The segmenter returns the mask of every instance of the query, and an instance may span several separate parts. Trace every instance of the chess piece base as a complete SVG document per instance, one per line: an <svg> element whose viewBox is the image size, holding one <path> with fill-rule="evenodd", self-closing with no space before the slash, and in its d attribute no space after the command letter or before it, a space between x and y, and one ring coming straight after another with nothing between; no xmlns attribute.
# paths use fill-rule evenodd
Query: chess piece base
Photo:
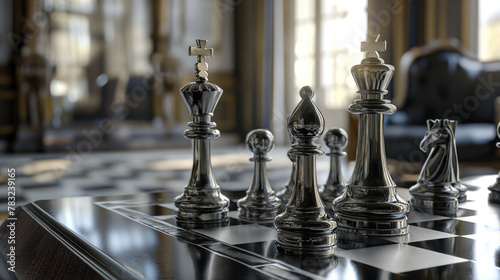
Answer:
<svg viewBox="0 0 500 280"><path fill-rule="evenodd" d="M277 229L277 237L276 242L278 250L285 254L294 255L304 255L325 256L329 256L334 254L336 246L336 234L331 232L331 231L319 233L315 233L313 229L308 228L306 229L299 229L291 230Z"/></svg>
<svg viewBox="0 0 500 280"><path fill-rule="evenodd" d="M198 189L189 187L185 187L184 193L174 199L174 205L179 209L176 213L176 218L177 222L180 226L185 225L190 228L196 224L226 224L228 219L228 211L229 199L220 193L219 188Z"/></svg>
<svg viewBox="0 0 500 280"><path fill-rule="evenodd" d="M458 209L458 203L459 191L450 183L444 183L436 185L428 185L423 182L420 182L410 188L410 193L412 197L411 201L413 209L419 212L436 215L451 216L455 215Z"/></svg>
<svg viewBox="0 0 500 280"><path fill-rule="evenodd" d="M244 201L238 203L239 209L239 218L245 220L257 222L272 222L278 213L280 204L278 203L274 203L270 205L264 206L265 205L260 206L259 204L244 205Z"/></svg>
<svg viewBox="0 0 500 280"><path fill-rule="evenodd" d="M352 235L373 236L395 236L404 235L408 233L407 219L406 215L409 211L409 204L397 194L396 187L389 186L383 187L365 187L348 185L345 192L340 197L333 201L333 209L338 225L337 231L339 235L339 239L344 238L346 234Z"/></svg>
<svg viewBox="0 0 500 280"><path fill-rule="evenodd" d="M462 184L460 183L462 182L456 182L452 184L454 188L455 188L459 191L458 202L461 203L466 201L467 199L466 193L467 191L467 187Z"/></svg>

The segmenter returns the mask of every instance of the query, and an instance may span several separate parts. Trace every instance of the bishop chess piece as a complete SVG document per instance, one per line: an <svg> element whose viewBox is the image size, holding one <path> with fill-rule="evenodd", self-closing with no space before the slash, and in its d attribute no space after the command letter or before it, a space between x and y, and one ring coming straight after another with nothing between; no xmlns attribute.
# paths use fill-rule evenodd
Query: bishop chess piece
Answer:
<svg viewBox="0 0 500 280"><path fill-rule="evenodd" d="M274 148L274 137L268 130L262 129L251 130L247 135L246 140L247 147L254 153L254 157L249 159L254 163L254 173L253 180L247 192L246 196L237 202L240 219L262 222L269 222L273 221L279 210L281 204L281 200L275 196L275 194L269 183L267 175L266 163L272 159L266 154Z"/></svg>
<svg viewBox="0 0 500 280"><path fill-rule="evenodd" d="M488 187L488 188L490 191L489 197L489 201L493 203L500 203L500 173L499 173L494 184ZM500 139L500 123L498 123L497 128L497 135ZM496 144L497 148L500 148L500 142L499 142Z"/></svg>
<svg viewBox="0 0 500 280"><path fill-rule="evenodd" d="M316 170L316 156L324 153L320 145L312 142L320 136L324 129L324 119L319 109L312 100L314 94L312 88L307 86L300 89L300 95L302 99L288 119L288 128L293 137L297 139L297 143L293 145L289 153L297 158L297 174L292 194L284 212L276 217L275 224L277 231L277 249L287 254L320 255L327 256L334 253L336 242L335 230L338 224L325 212L325 206L320 197L317 183Z"/></svg>
<svg viewBox="0 0 500 280"><path fill-rule="evenodd" d="M296 156L291 154L289 151L288 156L292 163L292 171L289 179L284 189L282 189L279 193L278 191L277 197L281 199L280 213L284 211L293 191L293 188L296 183L297 171ZM293 138L291 134L289 133L290 138L291 142L291 146L297 143L297 140Z"/></svg>
<svg viewBox="0 0 500 280"><path fill-rule="evenodd" d="M341 128L332 128L326 132L324 139L325 143L330 149L330 153L326 154L330 157L330 168L328 178L326 183L320 193L321 197L326 204L331 206L332 201L336 198L340 196L345 190L345 182L342 174L341 165L341 158L346 156L348 154L342 150L347 146L348 140L348 136L345 130Z"/></svg>
<svg viewBox="0 0 500 280"><path fill-rule="evenodd" d="M360 114L357 150L355 165L353 173L346 187L346 191L339 197L333 201L333 208L338 225L337 232L339 239L348 240L357 240L369 236L394 236L403 235L408 233L407 215L410 209L409 203L398 195L395 184L388 170L385 149L383 130L383 118L385 114L393 114L397 108L382 96L388 93L386 89L394 72L394 67L387 64L380 58L378 52L386 50L386 42L378 42L379 35L375 36L369 36L369 42L362 42L361 51L368 51L367 57L358 65L353 66L351 71L356 83L361 98L354 101L348 108L349 113Z"/></svg>
<svg viewBox="0 0 500 280"><path fill-rule="evenodd" d="M454 139L453 127L456 126L456 121L446 119L442 120L427 120L428 130L420 144L420 149L425 152L429 151L429 155L423 166L416 185L412 186L409 191L412 196L412 207L417 211L437 215L451 216L455 215L458 207L458 202L459 192L453 185L456 181L456 177L454 173L454 160L457 159L453 157Z"/></svg>
<svg viewBox="0 0 500 280"><path fill-rule="evenodd" d="M183 194L175 198L174 204L178 209L176 216L177 223L181 226L191 228L226 225L228 221L228 213L229 199L223 196L212 172L211 159L210 139L214 139L220 137L220 132L215 128L216 124L210 121L214 110L222 94L223 90L216 85L208 82L208 65L205 61L206 56L212 57L213 49L205 49L207 40L196 40L198 47L189 47L189 55L197 55L196 72L196 80L182 87L180 92L194 120L188 123L189 129L184 132L185 137L193 140L193 164L191 176Z"/></svg>

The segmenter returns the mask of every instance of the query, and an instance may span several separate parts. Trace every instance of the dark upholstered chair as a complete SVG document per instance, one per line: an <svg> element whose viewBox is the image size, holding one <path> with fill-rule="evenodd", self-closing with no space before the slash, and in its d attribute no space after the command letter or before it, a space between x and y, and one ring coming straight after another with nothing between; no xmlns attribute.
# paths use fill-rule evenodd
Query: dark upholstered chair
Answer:
<svg viewBox="0 0 500 280"><path fill-rule="evenodd" d="M396 90L394 103L398 106L398 112L386 118L385 133L387 156L394 159L412 161L425 161L425 156L419 149L419 143L426 132L426 119L440 119L445 118L459 120L459 125L456 132L456 139L459 161L482 161L498 159L496 149L495 100L500 94L500 62L493 62L483 63L465 54L455 41L437 41L427 46L414 48L403 55L399 71L401 82Z"/></svg>

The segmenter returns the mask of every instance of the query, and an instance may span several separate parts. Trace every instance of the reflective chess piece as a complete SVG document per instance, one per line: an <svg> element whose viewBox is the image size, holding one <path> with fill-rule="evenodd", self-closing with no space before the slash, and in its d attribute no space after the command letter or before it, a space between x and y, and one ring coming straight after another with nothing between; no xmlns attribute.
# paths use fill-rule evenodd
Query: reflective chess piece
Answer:
<svg viewBox="0 0 500 280"><path fill-rule="evenodd" d="M197 40L197 47L189 47L189 55L197 55L196 72L196 81L185 85L179 90L194 120L188 123L189 129L184 132L185 137L193 140L193 163L192 172L189 181L182 194L174 199L174 204L178 209L176 216L177 224L183 227L193 228L227 225L228 221L228 213L229 199L221 194L219 185L217 184L212 172L211 159L210 139L214 139L220 137L220 132L215 128L216 124L210 121L214 110L222 94L223 90L216 85L208 82L208 65L205 61L205 56L213 56L213 50L205 48L206 40Z"/></svg>
<svg viewBox="0 0 500 280"><path fill-rule="evenodd" d="M293 188L295 184L297 175L297 171L296 156L291 154L292 153L288 153L288 156L292 163L292 171L289 179L284 189L277 193L277 197L281 199L282 204L281 202L280 211L278 212L283 212L286 208L286 204L287 204L290 198L293 191ZM293 145L297 143L297 140L293 138L291 134L289 132L289 134L292 146Z"/></svg>
<svg viewBox="0 0 500 280"><path fill-rule="evenodd" d="M351 71L356 83L361 98L354 101L347 110L351 113L360 115L357 151L354 170L344 193L333 201L333 210L338 224L337 233L339 240L359 240L371 236L394 236L403 235L408 233L407 215L410 209L409 203L397 194L396 185L392 179L387 166L383 129L383 118L385 114L393 114L397 108L387 100L383 99L394 71L394 67L385 63L379 56L378 51L384 51L386 47L386 42L378 42L379 35L376 36L369 36L369 42L362 42L361 47L362 51L368 51L367 57L358 65L353 66Z"/></svg>
<svg viewBox="0 0 500 280"><path fill-rule="evenodd" d="M330 153L326 154L330 157L330 168L327 181L320 193L321 197L326 204L330 207L333 200L342 194L345 190L345 182L342 174L341 165L341 158L346 156L348 154L342 150L347 146L348 140L348 136L345 130L341 128L332 128L326 132L324 139L325 143L330 149Z"/></svg>
<svg viewBox="0 0 500 280"><path fill-rule="evenodd" d="M493 203L500 203L500 173L499 173L494 184L488 187L488 188L490 191L489 197L489 201ZM500 139L500 123L498 123L497 128L497 135ZM496 145L499 149L500 147L500 142L499 141Z"/></svg>
<svg viewBox="0 0 500 280"><path fill-rule="evenodd" d="M451 147L452 157L453 174L452 183L453 187L457 189L459 192L458 202L460 203L466 201L466 197L467 187L461 183L459 169L459 162L457 152L455 137L456 130L458 123L457 121L451 120L449 121L453 134L451 137L453 137L453 140L451 141L452 149Z"/></svg>
<svg viewBox="0 0 500 280"><path fill-rule="evenodd" d="M250 151L254 153L254 157L249 159L254 163L254 173L253 180L247 192L246 196L237 202L240 219L249 220L260 222L268 222L273 221L278 212L281 203L280 199L276 197L274 192L269 183L267 175L266 163L272 159L267 154L274 148L274 138L270 131L263 129L256 129L249 132L246 137L246 144Z"/></svg>
<svg viewBox="0 0 500 280"><path fill-rule="evenodd" d="M444 119L444 120L427 120L428 130L420 144L420 149L425 152L429 152L428 157L423 166L416 185L412 186L409 191L412 196L411 203L414 210L430 214L449 216L455 215L457 210L459 191L452 185L455 179L454 170L453 143L454 139L453 126L457 124L449 124L457 121Z"/></svg>
<svg viewBox="0 0 500 280"><path fill-rule="evenodd" d="M320 146L314 142L324 130L324 119L319 109L312 100L314 94L312 88L306 86L299 91L302 99L288 119L288 128L293 137L297 139L297 143L293 145L289 153L297 158L297 175L292 194L284 212L276 217L275 224L277 231L277 246L280 251L286 254L323 255L330 255L334 253L336 242L335 228L338 224L325 212L325 206L320 197L317 183L316 170L316 156L324 153Z"/></svg>

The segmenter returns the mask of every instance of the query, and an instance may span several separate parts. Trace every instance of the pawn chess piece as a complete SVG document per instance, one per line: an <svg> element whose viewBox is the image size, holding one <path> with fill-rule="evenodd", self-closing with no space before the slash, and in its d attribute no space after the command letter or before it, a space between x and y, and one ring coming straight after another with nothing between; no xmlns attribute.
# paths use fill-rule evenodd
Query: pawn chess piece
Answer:
<svg viewBox="0 0 500 280"><path fill-rule="evenodd" d="M499 173L494 184L488 187L488 188L490 191L489 197L489 201L493 203L500 203L500 173ZM497 135L500 139L500 123L498 123L497 128ZM497 148L500 148L500 142L499 142L496 144Z"/></svg>
<svg viewBox="0 0 500 280"><path fill-rule="evenodd" d="M288 156L292 163L292 171L289 179L287 184L286 184L285 188L278 192L277 197L281 199L280 213L284 211L293 191L293 188L295 184L297 175L297 171L296 156L289 153L288 152ZM291 134L289 133L290 138L291 142L291 146L297 143L297 140L293 138Z"/></svg>
<svg viewBox="0 0 500 280"><path fill-rule="evenodd" d="M276 217L275 224L277 231L277 248L286 254L321 255L330 255L334 253L336 242L335 228L338 224L325 212L325 206L320 197L318 189L316 173L316 156L324 153L320 145L312 142L319 137L324 129L324 119L319 109L312 100L314 94L312 88L306 86L299 91L302 99L288 119L288 128L293 138L297 139L297 143L293 145L289 153L297 158L297 176L292 194L284 212Z"/></svg>
<svg viewBox="0 0 500 280"><path fill-rule="evenodd" d="M326 132L324 139L325 143L330 149L330 153L326 154L330 157L330 168L328 178L326 183L323 188L322 192L320 194L323 200L327 205L327 209L329 205L330 207L333 200L341 195L345 190L345 182L342 174L341 165L341 158L348 154L342 150L347 146L348 140L348 136L345 130L341 128L332 128Z"/></svg>
<svg viewBox="0 0 500 280"><path fill-rule="evenodd" d="M262 129L256 129L251 131L247 134L246 141L247 147L254 153L254 157L250 159L254 164L254 174L252 183L249 188L246 196L237 202L239 213L241 219L259 222L268 222L273 221L279 210L281 203L281 199L277 198L269 183L267 175L266 163L272 159L266 154L274 148L274 137L268 130Z"/></svg>
<svg viewBox="0 0 500 280"><path fill-rule="evenodd" d="M181 87L180 92L194 120L188 123L189 129L184 132L185 137L193 140L193 164L191 176L187 185L184 189L184 193L174 199L174 204L178 209L176 216L177 224L183 227L193 228L219 226L228 225L228 213L229 199L220 193L220 189L213 175L211 161L210 139L214 139L220 137L220 132L215 128L216 124L210 121L214 110L222 94L223 90L216 85L208 82L208 66L205 60L205 56L213 56L213 49L205 49L206 40L197 40L197 47L189 47L189 55L198 55L196 66L196 81Z"/></svg>
<svg viewBox="0 0 500 280"><path fill-rule="evenodd" d="M394 236L403 235L408 233L407 215L410 209L409 203L397 193L396 185L392 179L387 166L383 129L383 118L385 114L393 114L397 108L387 100L383 99L394 71L394 67L384 63L377 51L384 51L386 47L386 42L378 42L379 35L376 36L369 36L370 41L361 44L362 51L368 51L367 57L358 65L353 66L351 71L356 83L361 98L354 101L347 110L351 113L360 115L357 151L354 171L346 187L346 191L332 203L338 226L337 231L339 242L362 240L370 236Z"/></svg>
<svg viewBox="0 0 500 280"><path fill-rule="evenodd" d="M466 201L466 197L467 187L462 184L460 179L459 166L459 162L457 152L455 137L456 130L458 123L457 121L451 120L449 122L453 133L452 138L453 136L453 139L451 143L452 145L451 149L452 153L453 174L452 183L453 187L457 189L459 192L458 202L460 203Z"/></svg>
<svg viewBox="0 0 500 280"><path fill-rule="evenodd" d="M420 144L420 149L425 152L430 151L428 157L423 166L416 185L412 186L409 190L412 197L411 201L413 209L420 212L437 215L451 216L455 215L458 207L458 201L459 191L453 185L455 179L454 170L453 143L454 139L452 126L457 124L449 124L456 121L444 120L427 120L428 130Z"/></svg>

